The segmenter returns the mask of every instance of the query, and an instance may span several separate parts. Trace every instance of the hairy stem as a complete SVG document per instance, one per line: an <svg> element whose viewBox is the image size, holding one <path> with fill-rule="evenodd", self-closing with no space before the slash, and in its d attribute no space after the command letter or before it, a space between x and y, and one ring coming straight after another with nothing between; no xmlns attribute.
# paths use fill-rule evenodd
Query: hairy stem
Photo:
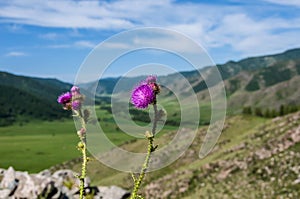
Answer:
<svg viewBox="0 0 300 199"><path fill-rule="evenodd" d="M87 151L86 136L86 132L85 132L78 134L81 143L80 148L79 148L82 154L82 164L81 175L79 176L80 184L79 188L80 190L80 199L83 199L84 193L84 181L86 176L87 160ZM83 130L86 131L86 122L81 112L82 111L79 111L79 115L82 127Z"/></svg>
<svg viewBox="0 0 300 199"><path fill-rule="evenodd" d="M134 188L132 193L130 199L136 199L138 196L138 192L141 184L143 180L148 167L152 151L153 153L155 149L153 145L154 138L155 132L156 134L156 129L158 117L157 112L158 114L156 102L153 104L154 112L154 117L152 131L152 136L148 137L148 145L147 154L142 167L139 177L135 182L134 184Z"/></svg>
<svg viewBox="0 0 300 199"><path fill-rule="evenodd" d="M158 118L158 112L156 103L153 104L154 112L154 117L152 129L152 135L155 136L157 124Z"/></svg>
<svg viewBox="0 0 300 199"><path fill-rule="evenodd" d="M87 159L86 150L86 144L85 140L83 140L81 141L83 145L82 150L82 160L83 158L82 167L80 179L80 199L83 199L84 191L84 180L86 176Z"/></svg>
<svg viewBox="0 0 300 199"><path fill-rule="evenodd" d="M147 155L146 157L143 165L138 179L136 180L134 188L131 196L130 199L135 199L137 197L137 193L140 187L142 181L145 175L146 171L148 167L149 162L151 154L153 150L153 143L154 137L149 137L148 140L148 146Z"/></svg>

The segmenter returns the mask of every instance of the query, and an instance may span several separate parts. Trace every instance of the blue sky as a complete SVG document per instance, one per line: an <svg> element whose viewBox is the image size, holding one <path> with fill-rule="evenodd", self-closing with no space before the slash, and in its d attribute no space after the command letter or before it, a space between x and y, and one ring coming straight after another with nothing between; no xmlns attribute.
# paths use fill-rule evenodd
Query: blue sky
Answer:
<svg viewBox="0 0 300 199"><path fill-rule="evenodd" d="M300 0L255 0L251 1L237 0L218 0L214 1L204 0L193 1L177 0L165 0L155 1L151 0L93 1L51 0L47 1L41 0L11 0L9 1L0 1L0 70L28 76L51 77L72 83L81 64L90 51L99 43L118 33L135 28L148 27L163 27L183 33L203 46L216 63L224 63L230 60L238 60L246 57L277 53L293 48L300 47ZM107 76L115 76L122 75L116 66ZM174 64L175 69L184 70L186 69ZM130 68L130 58L126 62L126 67ZM138 56L141 60L144 56Z"/></svg>

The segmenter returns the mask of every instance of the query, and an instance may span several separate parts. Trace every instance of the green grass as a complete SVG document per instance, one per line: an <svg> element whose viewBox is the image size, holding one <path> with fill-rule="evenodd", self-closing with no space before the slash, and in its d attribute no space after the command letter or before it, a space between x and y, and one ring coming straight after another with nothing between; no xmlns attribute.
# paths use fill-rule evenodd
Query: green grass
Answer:
<svg viewBox="0 0 300 199"><path fill-rule="evenodd" d="M78 139L75 128L74 121L71 119L50 122L32 121L23 125L16 124L12 126L2 127L0 129L0 168L5 168L12 166L18 170L26 170L30 172L37 172L55 165L81 156L76 147L79 140ZM100 116L100 124L107 137L116 145L119 145L127 141L137 139L121 131L115 123L111 114L110 114L105 110L96 109L97 115ZM158 136L177 128L170 126L165 126ZM137 122L135 123L141 126L145 126L146 124L142 122ZM142 137L144 132L139 132Z"/></svg>
<svg viewBox="0 0 300 199"><path fill-rule="evenodd" d="M62 162L79 156L80 155L76 149L76 146L78 141L73 120L65 120L67 121L44 122L32 122L22 126L16 125L0 128L0 168L6 168L12 166L18 170L27 170L30 172L36 172Z"/></svg>
<svg viewBox="0 0 300 199"><path fill-rule="evenodd" d="M203 159L198 159L198 153L203 140L203 136L201 132L205 132L206 127L200 127L198 135L189 149L190 152L194 151L193 156L186 154L170 165L162 169L147 174L143 183L142 188L151 182L158 180L167 175L172 175L172 179L167 182L161 182L160 187L164 190L174 189L174 187L170 188L168 184L176 183L177 178L189 179L189 190L178 197L187 199L192 198L196 198L200 195L205 196L211 195L214 190L218 189L222 195L227 193L231 197L230 186L236 186L237 182L244 182L239 184L242 188L246 182L251 188L256 188L250 183L257 182L262 182L263 178L258 174L251 171L256 171L256 168L264 168L264 166L269 160L249 162L250 167L246 170L239 170L231 174L225 182L219 181L215 181L218 171L211 171L211 173L204 173L206 176L198 177L203 173L201 168L208 163L215 163L222 160L228 161L239 158L248 157L250 153L262 147L274 133L272 129L276 129L277 123L272 120L259 117L243 115L237 115L226 118L226 127L219 138L216 150ZM2 155L0 159L0 167L14 166L15 169L36 172L54 165L81 156L75 147L78 141L73 121L71 120L48 122L40 122L34 121L23 126L13 126L0 128L0 151ZM117 185L129 190L132 188L132 180L130 174L109 168L96 160L94 161L89 162L87 172L92 181L92 185L99 185L104 186ZM128 135L117 129L111 114L104 110L100 110L96 112L101 118L100 124L103 128L107 136L116 144L123 144L122 148L128 151L137 152L145 151L147 141L143 138L135 138ZM155 139L155 143L162 147L174 136L176 127L170 126L165 126ZM229 152L227 152L242 143L246 143L252 147ZM74 162L71 164L67 164L67 168L80 171L81 164ZM186 171L184 170L193 171L193 173L186 173L190 176L173 175L175 171ZM298 144L288 150L294 152L299 151L300 145ZM274 157L279 165L281 165L282 158L278 154ZM260 196L261 190L256 191L249 191L255 196ZM257 134L262 132L268 132L258 139ZM291 192L299 186L294 185L288 189ZM297 176L286 177L292 182ZM135 123L142 126L147 124L140 122ZM273 183L270 189L277 186ZM283 127L287 129L291 127L287 125ZM285 121L283 117L279 122ZM280 139L281 134L276 135ZM279 173L279 170L273 173ZM105 122L101 120L105 118ZM123 143L132 140L131 142ZM279 187L278 190L282 191Z"/></svg>
<svg viewBox="0 0 300 199"><path fill-rule="evenodd" d="M11 126L0 128L0 151L1 155L0 160L0 168L5 168L12 166L18 170L26 170L30 172L37 172L55 165L81 156L76 147L79 140L77 136L73 119L69 119L49 122L35 121L31 121L22 125L18 124ZM100 119L100 124L106 135L114 144L119 145L131 140L135 140L136 138L121 131L115 123L111 114L106 110L100 109L100 107L96 107L96 113ZM167 133L167 132L177 130L176 126L165 125L157 135L156 141L159 143L159 137ZM170 103L166 103L166 107L169 116L177 112L179 107L174 109L174 104ZM143 141L143 136L144 132L134 132L139 134L139 140ZM136 124L142 126L148 125L145 123L137 121ZM179 119L180 114L174 117L175 120ZM131 147L134 152L137 149ZM124 125L128 125L125 120Z"/></svg>
<svg viewBox="0 0 300 199"><path fill-rule="evenodd" d="M27 170L30 172L36 172L50 167L80 156L80 154L76 147L79 140L77 136L73 120L68 120L64 121L44 122L31 122L21 126L17 125L0 128L0 155L1 153L0 162L0 168L7 168L8 166L12 166L18 170ZM103 124L104 132L110 132L106 134L112 142L118 145L134 138L120 131L116 131L116 125L110 122L106 122Z"/></svg>
<svg viewBox="0 0 300 199"><path fill-rule="evenodd" d="M247 136L251 135L256 132L259 127L269 120L262 118L250 116L237 116L230 118L226 121L231 125L221 135L218 144L226 140L231 140L224 145L223 144L221 149L216 152L209 155L203 159L199 159L197 154L198 154L201 145L196 140L191 147L197 151L193 160L186 160L179 158L177 161L165 168L151 173L147 176L146 181L144 185L151 181L173 172L175 170L197 169L207 163L222 159L228 158L228 155L232 155L236 155L236 153L230 153L225 156L223 152L235 146L240 144ZM131 181L129 173L120 172L109 168L105 166L97 161L94 161L89 164L89 175L92 176L92 180L93 184L105 185L109 185L114 184L125 188L130 189ZM145 150L145 145L147 141L140 139L135 142L127 144L122 147L127 149L126 150L139 152L137 151ZM160 147L168 143L174 132L170 134L165 134L155 139L155 144L158 144ZM73 169L79 170L80 166L79 164ZM202 127L205 129L206 127Z"/></svg>
<svg viewBox="0 0 300 199"><path fill-rule="evenodd" d="M235 116L226 120L227 124L229 124L229 127L222 132L218 140L217 146L219 142L220 143L224 142L227 144L223 145L222 145L221 149L214 153L212 153L207 156L203 159L199 159L199 160L194 162L188 166L188 168L193 169L198 168L207 163L218 160L223 159L229 158L229 156L233 156L237 154L233 153L229 153L228 155L224 155L223 152L235 146L239 145L242 141L247 140L247 136L254 134L258 129L261 126L267 121L269 121L270 120L264 118L251 116L246 116L242 115L244 116Z"/></svg>
<svg viewBox="0 0 300 199"><path fill-rule="evenodd" d="M22 170L27 170L30 172L36 172L75 158L80 157L80 153L75 149L78 142L78 138L76 134L75 126L73 120L70 118L69 120L65 120L49 122L32 121L23 125L16 125L0 128L0 153L2 154L0 160L0 167L5 168L12 165L15 169ZM136 138L121 131L115 123L111 114L106 110L100 109L100 107L96 107L96 113L100 119L100 124L106 135L115 145L120 145L130 140L135 140ZM156 141L160 143L160 137L166 133L178 129L174 126L165 125L161 131L157 135ZM172 115L177 112L179 107L172 109L175 106L171 103L166 103L165 107L168 111L168 115ZM250 122L245 123L241 122L240 125L235 125L237 131L241 128L251 128L254 124ZM233 132L226 132L227 136L230 137L235 135L236 131L231 128ZM144 132L135 132L132 128L132 132L140 135L142 141ZM206 106L202 105L201 112L209 112ZM148 125L145 123L136 121L135 124L142 126ZM180 114L172 117L179 119ZM254 123L263 121L260 120L255 120ZM123 125L127 126L126 120ZM235 139L238 141L243 138ZM136 151L133 146L132 150ZM252 120L248 118L247 121ZM128 127L130 130L130 124Z"/></svg>

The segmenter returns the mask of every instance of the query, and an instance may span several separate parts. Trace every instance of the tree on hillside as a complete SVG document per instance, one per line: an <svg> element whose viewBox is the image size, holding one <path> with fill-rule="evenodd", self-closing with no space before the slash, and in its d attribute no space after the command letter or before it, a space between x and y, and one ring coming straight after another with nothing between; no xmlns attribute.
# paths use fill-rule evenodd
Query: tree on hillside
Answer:
<svg viewBox="0 0 300 199"><path fill-rule="evenodd" d="M261 117L263 117L264 116L260 107L256 107L255 110L255 115Z"/></svg>
<svg viewBox="0 0 300 199"><path fill-rule="evenodd" d="M245 106L247 107L243 107L242 113L248 115L252 115L252 110L250 106Z"/></svg>

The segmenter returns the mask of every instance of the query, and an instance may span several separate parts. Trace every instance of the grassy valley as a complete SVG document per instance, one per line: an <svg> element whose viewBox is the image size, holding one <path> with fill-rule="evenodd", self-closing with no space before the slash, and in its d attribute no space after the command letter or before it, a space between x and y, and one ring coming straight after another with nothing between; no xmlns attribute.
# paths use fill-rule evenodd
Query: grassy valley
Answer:
<svg viewBox="0 0 300 199"><path fill-rule="evenodd" d="M0 153L2 154L1 159L0 168L12 166L19 170L26 170L30 172L37 172L55 165L80 157L80 153L76 149L79 139L76 133L74 122L71 115L72 111L65 111L69 116L61 120L47 121L42 121L37 119L33 119L26 123L14 123L16 124L0 128L0 146L1 144ZM96 112L101 125L101 127L108 137L114 144L119 145L129 141L137 139L121 131L115 123L112 114L107 109L108 105L96 106ZM176 128L169 125L166 125L160 134L168 133L168 131L176 129ZM147 123L136 120L139 125L146 125Z"/></svg>
<svg viewBox="0 0 300 199"><path fill-rule="evenodd" d="M300 49L294 49L279 54L248 58L238 61L230 61L224 64L215 66L219 69L225 85L228 108L226 121L221 136L213 150L206 158L200 160L198 155L209 125L211 112L210 96L203 78L199 78L198 71L189 71L181 73L190 83L200 102L199 112L201 116L196 137L189 149L176 161L167 167L147 174L140 193L148 198L182 198L186 199L203 198L300 198L300 192L300 143L300 95ZM71 85L54 79L44 79L18 76L7 73L0 72L0 119L0 154L0 167L5 168L12 166L18 170L26 170L30 172L36 172L48 168L53 170L61 168L73 169L78 172L80 168L80 153L76 149L78 139L71 112L63 111L56 101L57 96L70 89ZM100 81L97 90L95 111L97 115L97 120L110 140L124 149L134 152L146 152L146 139L133 137L125 133L119 128L114 119L110 102L111 97L119 97L128 92L144 76L131 78L125 78L121 88L112 95L113 89L120 78L108 78ZM183 80L179 74L171 74L157 78L163 86L158 100L165 110L167 115L164 127L155 139L155 143L162 147L175 137L181 118L180 108L187 110L194 110L187 102L182 108L170 90L178 91L183 94L192 91L182 86ZM93 159L88 166L88 173L94 185L117 185L130 190L133 184L130 174L113 170ZM129 115L137 125L146 126L150 121L151 111L145 110L137 110L130 106ZM117 102L115 106L120 106L115 116L129 116L120 108L128 105L127 98ZM80 85L89 102L91 94L89 91L91 84ZM211 67L205 67L200 72L210 75ZM184 118L188 121L194 118Z"/></svg>
<svg viewBox="0 0 300 199"><path fill-rule="evenodd" d="M21 126L17 124L0 128L0 146L1 160L0 167L5 168L12 166L19 170L26 170L30 172L37 172L41 170L46 169L54 165L70 159L78 157L78 153L76 150L77 138L73 120L68 119L68 120L55 121L51 122L31 121Z"/></svg>

